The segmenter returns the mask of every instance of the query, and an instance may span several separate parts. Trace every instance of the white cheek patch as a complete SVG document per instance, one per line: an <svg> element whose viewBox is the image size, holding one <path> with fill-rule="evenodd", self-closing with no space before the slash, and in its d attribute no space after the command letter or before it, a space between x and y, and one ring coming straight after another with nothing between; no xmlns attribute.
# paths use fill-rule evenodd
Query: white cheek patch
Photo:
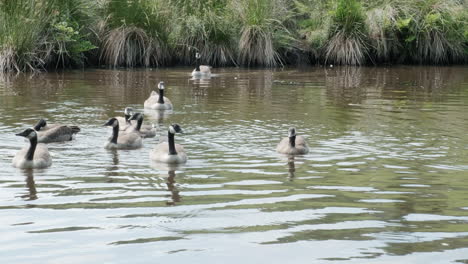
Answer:
<svg viewBox="0 0 468 264"><path fill-rule="evenodd" d="M172 134L175 134L176 132L173 127L174 126L170 126L169 128L169 132Z"/></svg>
<svg viewBox="0 0 468 264"><path fill-rule="evenodd" d="M112 124L113 127L117 126L118 124L119 126L118 120L114 120Z"/></svg>
<svg viewBox="0 0 468 264"><path fill-rule="evenodd" d="M36 134L34 131L30 133L27 135L27 138L29 139L33 138Z"/></svg>

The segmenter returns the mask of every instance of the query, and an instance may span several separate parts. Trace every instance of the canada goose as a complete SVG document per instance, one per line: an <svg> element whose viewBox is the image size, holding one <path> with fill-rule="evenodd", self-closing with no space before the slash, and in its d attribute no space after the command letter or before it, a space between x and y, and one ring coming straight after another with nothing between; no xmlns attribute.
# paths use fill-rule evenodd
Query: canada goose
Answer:
<svg viewBox="0 0 468 264"><path fill-rule="evenodd" d="M44 119L40 119L36 125L35 124L34 129L37 133L37 138L38 142L42 143L61 142L65 141L69 141L73 139L73 135L80 132L80 128L76 126L68 126L55 124L53 125L47 125L47 123Z"/></svg>
<svg viewBox="0 0 468 264"><path fill-rule="evenodd" d="M12 165L15 167L24 169L29 168L45 168L51 166L52 162L47 146L44 144L38 144L37 134L34 129L29 128L20 133L16 134L17 136L21 136L29 139L30 143L30 147L25 147L18 152L15 156L12 161Z"/></svg>
<svg viewBox="0 0 468 264"><path fill-rule="evenodd" d="M139 133L134 130L119 131L119 121L115 118L110 118L103 126L113 126L113 133L111 138L109 138L109 142L106 143L105 146L106 149L136 149L142 147L142 139Z"/></svg>
<svg viewBox="0 0 468 264"><path fill-rule="evenodd" d="M200 60L201 56L197 51L195 58L196 56L196 67L192 72L192 77L196 78L207 77L211 77L211 66L204 65L200 65Z"/></svg>
<svg viewBox="0 0 468 264"><path fill-rule="evenodd" d="M185 163L187 160L187 156L183 147L179 144L175 144L174 139L175 133L182 133L182 130L178 124L174 124L169 126L168 133L168 142L164 142L160 143L153 148L149 155L151 160L159 162L175 164Z"/></svg>
<svg viewBox="0 0 468 264"><path fill-rule="evenodd" d="M129 107L126 107L124 110L124 117L119 116L115 118L118 120L119 124L119 129L122 131L126 130L128 128L132 125L131 121L128 119L132 116L133 112L133 108Z"/></svg>
<svg viewBox="0 0 468 264"><path fill-rule="evenodd" d="M156 110L169 110L173 108L171 101L166 97L164 96L164 92L165 86L163 81L160 81L158 85L159 94L154 91L152 91L150 96L144 103L144 108Z"/></svg>
<svg viewBox="0 0 468 264"><path fill-rule="evenodd" d="M278 145L276 149L277 153L288 154L305 154L309 152L309 149L305 140L304 137L296 135L296 129L293 127L289 129L288 137L283 138Z"/></svg>
<svg viewBox="0 0 468 264"><path fill-rule="evenodd" d="M130 119L128 120L137 120L137 125L135 126L135 130L139 132L142 137L145 138L155 137L156 135L156 129L154 126L150 126L146 125L147 126L142 126L143 120L143 115L140 113L134 113Z"/></svg>

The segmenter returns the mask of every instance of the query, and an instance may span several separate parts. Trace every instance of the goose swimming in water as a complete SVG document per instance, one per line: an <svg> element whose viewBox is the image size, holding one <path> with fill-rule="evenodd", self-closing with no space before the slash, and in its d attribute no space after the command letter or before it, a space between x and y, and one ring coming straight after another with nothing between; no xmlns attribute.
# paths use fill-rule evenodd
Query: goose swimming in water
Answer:
<svg viewBox="0 0 468 264"><path fill-rule="evenodd" d="M178 124L174 124L169 126L168 133L168 141L160 143L153 148L149 155L151 160L159 162L174 164L179 164L187 162L187 156L184 149L181 145L175 143L174 138L176 133L183 133L181 128Z"/></svg>
<svg viewBox="0 0 468 264"><path fill-rule="evenodd" d="M147 126L142 126L143 120L143 114L139 113L134 113L130 119L128 120L135 120L137 121L137 125L135 126L135 130L139 132L142 137L145 138L155 137L156 135L156 129L154 126L150 126L146 125Z"/></svg>
<svg viewBox="0 0 468 264"><path fill-rule="evenodd" d="M119 131L119 121L115 118L110 118L103 126L113 126L113 131L112 135L109 139L109 143L108 141L105 145L105 149L136 149L142 147L142 139L140 135L137 131L133 130Z"/></svg>
<svg viewBox="0 0 468 264"><path fill-rule="evenodd" d="M148 109L157 110L169 110L173 109L173 106L170 100L166 97L164 95L165 86L163 81L160 81L158 85L159 94L154 91L152 91L150 96L144 103L144 108Z"/></svg>
<svg viewBox="0 0 468 264"><path fill-rule="evenodd" d="M192 77L197 78L201 78L205 77L207 78L211 77L211 66L204 65L200 65L200 61L201 55L197 52L195 56L196 58L196 67L192 72Z"/></svg>
<svg viewBox="0 0 468 264"><path fill-rule="evenodd" d="M309 149L305 140L303 136L297 136L296 131L297 130L293 127L289 129L288 133L288 137L283 138L278 145L276 149L277 153L288 154L305 154L309 152Z"/></svg>
<svg viewBox="0 0 468 264"><path fill-rule="evenodd" d="M73 139L73 135L81 131L78 126L68 126L55 124L53 125L48 125L44 119L40 119L37 124L33 127L37 134L37 138L38 142L43 143L61 142L65 141L69 141Z"/></svg>
<svg viewBox="0 0 468 264"><path fill-rule="evenodd" d="M15 167L24 169L29 168L45 168L51 166L52 160L47 147L45 144L38 143L36 130L29 128L20 133L16 134L17 136L21 136L29 139L30 143L30 147L25 147L18 152L15 156L12 161L12 165Z"/></svg>

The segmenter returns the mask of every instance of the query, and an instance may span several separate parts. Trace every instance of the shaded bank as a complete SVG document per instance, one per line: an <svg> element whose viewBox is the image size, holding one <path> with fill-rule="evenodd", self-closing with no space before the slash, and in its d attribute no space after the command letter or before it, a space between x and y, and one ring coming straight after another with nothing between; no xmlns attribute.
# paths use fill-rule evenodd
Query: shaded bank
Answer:
<svg viewBox="0 0 468 264"><path fill-rule="evenodd" d="M0 5L0 71L5 72L34 70L46 68L55 68L91 66L128 67L154 67L172 65L193 65L195 52L201 52L203 63L215 66L230 66L235 65L273 67L297 63L357 65L405 63L442 64L465 63L468 59L468 13L465 0L397 0L393 1L347 0L298 0L294 1L276 0L104 0L100 1L84 0L36 0L1 0Z"/></svg>

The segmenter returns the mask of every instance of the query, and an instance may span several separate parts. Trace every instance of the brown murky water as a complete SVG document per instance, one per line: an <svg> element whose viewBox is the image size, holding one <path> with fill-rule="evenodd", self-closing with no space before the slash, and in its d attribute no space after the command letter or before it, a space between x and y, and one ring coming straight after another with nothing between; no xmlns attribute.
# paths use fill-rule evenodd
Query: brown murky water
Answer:
<svg viewBox="0 0 468 264"><path fill-rule="evenodd" d="M468 256L468 67L405 67L388 68L314 68L277 70L215 69L217 75L207 80L191 80L188 68L129 71L121 70L92 70L3 77L0 83L0 230L0 255L3 263L159 263L163 261L180 263L467 263ZM110 117L122 114L122 109L128 105L143 112L143 102L159 80L164 80L175 109L170 112L145 112L146 122L155 124L164 135L169 123L179 123L186 132L175 140L186 147L189 158L188 164L176 168L149 163L148 153L159 139L145 139L143 149L127 151L107 151L102 146L111 132L103 124ZM48 144L54 160L52 166L45 170L24 171L11 167L11 158L27 142L13 135L34 124L41 116L53 122L79 125L82 130L72 142ZM296 126L299 133L306 137L312 151L308 155L289 158L275 153L275 146L291 126Z"/></svg>

